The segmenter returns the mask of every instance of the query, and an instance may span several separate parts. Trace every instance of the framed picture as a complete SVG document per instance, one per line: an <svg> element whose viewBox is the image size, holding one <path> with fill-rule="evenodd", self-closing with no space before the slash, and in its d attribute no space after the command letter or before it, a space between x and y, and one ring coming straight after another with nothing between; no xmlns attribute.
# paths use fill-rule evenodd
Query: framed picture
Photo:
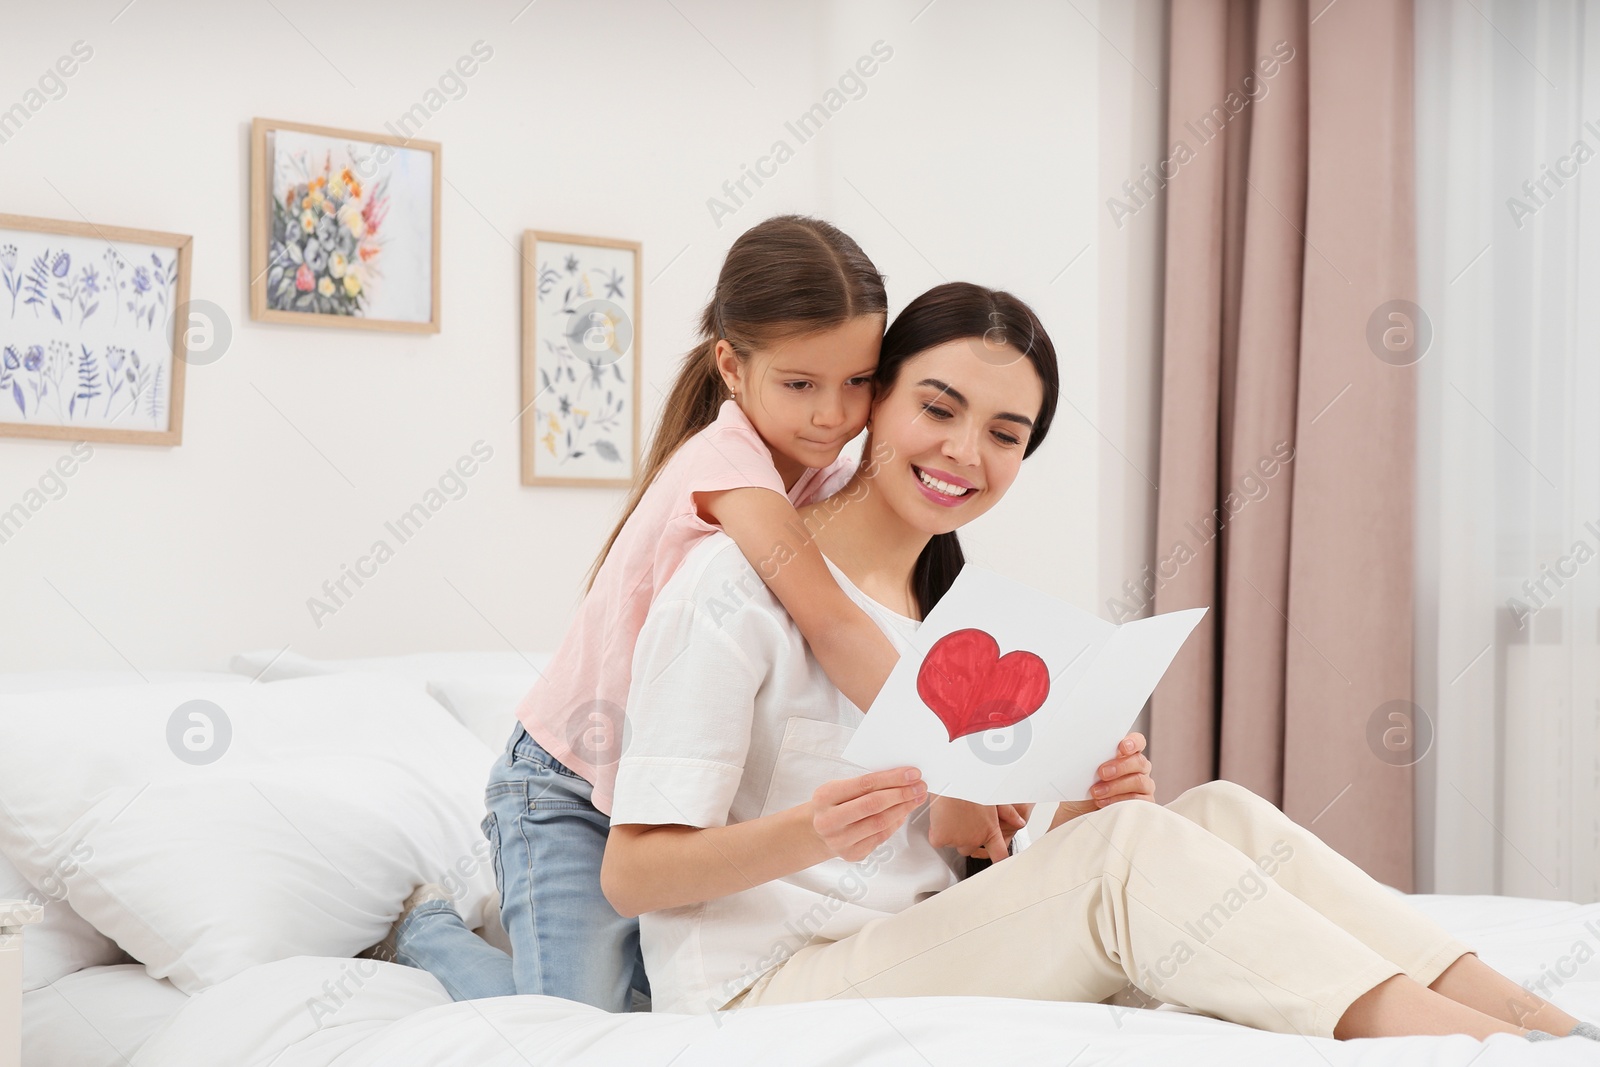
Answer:
<svg viewBox="0 0 1600 1067"><path fill-rule="evenodd" d="M638 469L640 424L640 243L527 230L523 237L522 484L606 487L630 487Z"/></svg>
<svg viewBox="0 0 1600 1067"><path fill-rule="evenodd" d="M251 313L253 320L311 325L416 332L440 331L440 144L257 118L252 123L251 255Z"/></svg>
<svg viewBox="0 0 1600 1067"><path fill-rule="evenodd" d="M0 214L0 436L172 445L181 444L191 238L185 235Z"/></svg>

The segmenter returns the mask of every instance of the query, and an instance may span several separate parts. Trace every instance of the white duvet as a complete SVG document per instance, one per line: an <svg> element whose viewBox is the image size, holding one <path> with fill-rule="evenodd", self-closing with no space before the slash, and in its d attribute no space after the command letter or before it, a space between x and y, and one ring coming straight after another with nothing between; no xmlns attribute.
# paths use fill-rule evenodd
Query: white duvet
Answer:
<svg viewBox="0 0 1600 1067"><path fill-rule="evenodd" d="M245 685L200 678L119 687L72 678L17 685L0 702L8 744L0 749L0 850L27 886L51 886L50 898L145 962L117 965L108 940L87 947L59 937L39 939L30 966L41 986L23 994L23 1063L30 1067L356 1067L360 1065L709 1064L1045 1064L1318 1065L1600 1063L1600 1044L1577 1038L1535 1045L1510 1036L1482 1044L1463 1037L1337 1042L1263 1033L1183 1011L977 998L846 1001L752 1009L716 1017L604 1013L557 999L527 996L456 1004L424 971L340 957L380 938L418 877L455 881L464 914L476 913L494 894L478 827L487 768L507 724L496 721L522 684L448 692L453 709L482 711L487 747L427 695L416 672L402 677L355 672ZM1415 897L1414 902L1519 982L1543 983L1547 995L1579 1016L1600 1021L1600 905L1484 897ZM230 724L231 740L208 761L186 760L170 729L195 699L209 700L212 719Z"/></svg>
<svg viewBox="0 0 1600 1067"><path fill-rule="evenodd" d="M506 1065L585 1064L791 1064L800 1065L1034 1063L1076 1067L1109 1064L1204 1067L1241 1064L1481 1067L1505 1063L1572 1064L1600 1062L1600 1044L1577 1038L1539 1044L1503 1036L1481 1044L1465 1037L1391 1039L1341 1042L1264 1033L1179 1010L1150 1010L970 997L846 1001L749 1009L719 1016L615 1015L551 998L528 996L454 1003L424 971L365 961L304 956L252 967L184 1003L130 1060L132 1067L207 1067L271 1063L275 1067L357 1067L416 1064ZM1543 981L1550 998L1580 1017L1600 1020L1600 906L1493 897L1416 896L1413 903L1475 946L1489 963L1525 983Z"/></svg>

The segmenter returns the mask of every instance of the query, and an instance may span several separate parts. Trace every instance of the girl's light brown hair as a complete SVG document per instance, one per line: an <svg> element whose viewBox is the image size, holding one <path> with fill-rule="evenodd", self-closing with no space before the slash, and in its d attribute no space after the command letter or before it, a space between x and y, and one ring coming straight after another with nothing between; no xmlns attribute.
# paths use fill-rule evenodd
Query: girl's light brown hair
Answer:
<svg viewBox="0 0 1600 1067"><path fill-rule="evenodd" d="M728 251L712 296L700 319L701 341L684 358L651 443L642 472L631 493L622 516L590 569L586 589L591 585L622 530L662 468L684 442L714 422L728 391L714 360L717 340L728 340L739 360L747 361L751 352L790 338L831 329L863 314L886 315L887 303L882 275L853 239L829 223L805 216L787 215L766 219L740 236Z"/></svg>

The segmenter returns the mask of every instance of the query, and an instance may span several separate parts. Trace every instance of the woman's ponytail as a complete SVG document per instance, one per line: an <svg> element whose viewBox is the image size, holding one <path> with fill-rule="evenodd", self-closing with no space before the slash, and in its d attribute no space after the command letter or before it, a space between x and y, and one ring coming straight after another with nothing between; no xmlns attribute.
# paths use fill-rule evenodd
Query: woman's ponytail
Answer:
<svg viewBox="0 0 1600 1067"><path fill-rule="evenodd" d="M921 616L925 617L949 589L964 566L964 555L956 531L932 535L914 565L912 580L913 592L917 599Z"/></svg>

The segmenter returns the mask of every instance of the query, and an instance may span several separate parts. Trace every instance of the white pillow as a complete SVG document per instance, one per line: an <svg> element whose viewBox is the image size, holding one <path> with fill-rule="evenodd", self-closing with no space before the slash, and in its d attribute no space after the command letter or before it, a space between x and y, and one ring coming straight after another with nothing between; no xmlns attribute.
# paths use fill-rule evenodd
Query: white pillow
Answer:
<svg viewBox="0 0 1600 1067"><path fill-rule="evenodd" d="M23 958L23 991L37 989L84 968L116 964L126 958L117 945L77 914L64 896L68 889L61 875L75 872L77 858L68 854L61 872L51 872L41 883L43 890L31 883L0 852L0 899L25 900L45 906L41 921L26 928ZM145 671L143 677L133 670L62 670L0 674L0 694L127 685L147 681L204 681L231 684L248 681L236 675L218 672Z"/></svg>
<svg viewBox="0 0 1600 1067"><path fill-rule="evenodd" d="M142 676L136 671L114 669L92 670L60 670L16 673L0 673L0 694L130 685L143 683L184 682L205 682L228 683L249 682L232 672L145 671Z"/></svg>
<svg viewBox="0 0 1600 1067"><path fill-rule="evenodd" d="M486 675L522 675L531 683L547 665L551 654L532 652L446 652L349 659L319 659L275 649L236 653L229 662L230 671L268 682L303 677L350 672L364 672L398 674L421 682Z"/></svg>
<svg viewBox="0 0 1600 1067"><path fill-rule="evenodd" d="M426 685L427 691L482 741L497 751L504 749L516 721L515 709L548 665L550 653L484 652L426 653L350 660L319 660L289 652L269 649L237 654L230 660L230 670L267 681L354 671L388 673L416 680Z"/></svg>
<svg viewBox="0 0 1600 1067"><path fill-rule="evenodd" d="M23 939L23 991L37 989L84 968L115 963L123 958L122 950L74 911L63 897L67 890L66 878L53 876L43 881L49 891L42 892L25 878L6 857L0 854L0 899L27 901L44 906L42 920L26 927ZM63 875L70 877L83 853L81 848L78 856L68 855L64 860Z"/></svg>
<svg viewBox="0 0 1600 1067"><path fill-rule="evenodd" d="M349 956L382 938L409 892L423 880L449 885L463 918L475 926L496 890L481 829L484 788L494 754L446 715L414 682L376 675L349 674L258 685L180 683L0 696L0 850L35 884L76 851L88 854L65 880L76 911L161 977L191 995L250 966L297 955ZM191 700L211 701L209 748L205 721L191 718ZM190 762L220 751L213 763Z"/></svg>
<svg viewBox="0 0 1600 1067"><path fill-rule="evenodd" d="M484 743L498 750L505 747L516 722L516 708L532 686L534 680L525 674L488 674L474 676L450 677L427 681L427 692Z"/></svg>

